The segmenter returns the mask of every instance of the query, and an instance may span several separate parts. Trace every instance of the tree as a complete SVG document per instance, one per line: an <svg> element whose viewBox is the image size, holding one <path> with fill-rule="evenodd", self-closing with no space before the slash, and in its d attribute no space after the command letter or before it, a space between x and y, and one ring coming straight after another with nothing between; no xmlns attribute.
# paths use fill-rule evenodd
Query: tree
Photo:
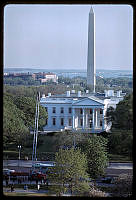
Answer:
<svg viewBox="0 0 136 200"><path fill-rule="evenodd" d="M23 142L23 141L25 138L25 136L28 132L28 128L24 125L24 121L23 121L25 118L24 113L20 110L18 109L16 105L14 105L12 96L10 95L4 95L4 99L3 116L3 136L4 142L11 141L12 141L16 140L17 144L19 142Z"/></svg>
<svg viewBox="0 0 136 200"><path fill-rule="evenodd" d="M36 102L35 101L33 98L20 96L17 97L13 95L6 93L4 93L3 99L4 101L3 106L4 104L3 111L4 109L3 116L3 133L4 145L8 142L14 141L17 143L25 143L25 140L27 140L29 136L29 129L30 127L34 127L35 111L35 106ZM46 111L45 110L42 106L40 106L39 113L39 128L43 129L42 128L45 123L45 122L47 115Z"/></svg>
<svg viewBox="0 0 136 200"><path fill-rule="evenodd" d="M133 140L133 136L131 131L123 130L118 130L114 129L116 130L112 130L112 132L109 136L108 147L109 145L109 153L111 154L127 156L131 159L132 157L132 150Z"/></svg>
<svg viewBox="0 0 136 200"><path fill-rule="evenodd" d="M92 135L85 143L81 144L82 151L87 154L88 168L88 172L91 178L95 178L99 176L100 175L104 175L105 171L105 169L107 166L108 161L107 144L107 139L102 136Z"/></svg>
<svg viewBox="0 0 136 200"><path fill-rule="evenodd" d="M20 97L14 97L14 104L21 110L22 110L25 116L25 117L24 121L26 126L29 127L30 127L34 128L35 112L36 101L32 98L31 97L27 97L21 96L23 97L18 96ZM47 114L44 108L40 105L39 106L39 124L38 122L39 129L42 129L45 124L45 121L47 117Z"/></svg>
<svg viewBox="0 0 136 200"><path fill-rule="evenodd" d="M112 127L117 129L132 130L133 128L133 106L132 108L133 102L133 94L129 94L131 95L125 96L124 100L120 101L116 108L116 110L112 111L114 110L108 110L107 114L111 116L112 124L113 124Z"/></svg>
<svg viewBox="0 0 136 200"><path fill-rule="evenodd" d="M82 154L81 151L78 147L77 149L72 148L70 149L58 149L60 150L56 153L55 160L55 166L52 172L50 168L49 177L49 179L53 181L54 183L59 184L59 188L57 188L59 193L63 193L67 191L68 191L68 189L65 184L69 184L69 187L71 191L71 193L82 195L87 192L88 193L90 188L87 180L89 177L86 171L87 169L87 161L86 156L83 152Z"/></svg>

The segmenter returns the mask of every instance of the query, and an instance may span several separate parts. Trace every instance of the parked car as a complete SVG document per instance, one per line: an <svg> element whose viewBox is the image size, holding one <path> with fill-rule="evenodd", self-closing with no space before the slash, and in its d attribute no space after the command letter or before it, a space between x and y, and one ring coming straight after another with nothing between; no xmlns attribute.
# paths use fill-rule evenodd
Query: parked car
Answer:
<svg viewBox="0 0 136 200"><path fill-rule="evenodd" d="M105 177L100 180L104 183L108 183L109 184L113 182L113 177Z"/></svg>
<svg viewBox="0 0 136 200"><path fill-rule="evenodd" d="M30 175L30 179L33 180L45 180L46 178L46 174L45 174L41 172L32 172Z"/></svg>
<svg viewBox="0 0 136 200"><path fill-rule="evenodd" d="M3 169L3 175L10 175L10 173L15 172L15 170L9 169Z"/></svg>

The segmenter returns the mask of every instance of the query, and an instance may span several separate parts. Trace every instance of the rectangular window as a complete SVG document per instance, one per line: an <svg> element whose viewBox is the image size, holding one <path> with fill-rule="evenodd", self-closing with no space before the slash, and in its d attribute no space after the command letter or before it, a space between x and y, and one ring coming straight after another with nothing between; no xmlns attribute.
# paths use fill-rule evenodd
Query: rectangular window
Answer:
<svg viewBox="0 0 136 200"><path fill-rule="evenodd" d="M55 127L56 123L56 118L51 119L53 120L52 123Z"/></svg>
<svg viewBox="0 0 136 200"><path fill-rule="evenodd" d="M72 109L73 108L69 107L69 113L72 113Z"/></svg>
<svg viewBox="0 0 136 200"><path fill-rule="evenodd" d="M61 126L64 126L64 118L61 118Z"/></svg>
<svg viewBox="0 0 136 200"><path fill-rule="evenodd" d="M69 118L69 126L72 126L72 120L73 119Z"/></svg>
<svg viewBox="0 0 136 200"><path fill-rule="evenodd" d="M103 114L103 110L101 108L100 110L100 114Z"/></svg>
<svg viewBox="0 0 136 200"><path fill-rule="evenodd" d="M102 126L102 120L100 120L100 126Z"/></svg>
<svg viewBox="0 0 136 200"><path fill-rule="evenodd" d="M84 109L80 108L80 114L83 114L83 110Z"/></svg>
<svg viewBox="0 0 136 200"><path fill-rule="evenodd" d="M92 109L90 109L90 114L92 114Z"/></svg>
<svg viewBox="0 0 136 200"><path fill-rule="evenodd" d="M61 107L60 113L64 113L64 109L65 108Z"/></svg>
<svg viewBox="0 0 136 200"><path fill-rule="evenodd" d="M83 126L83 119L80 119L80 126Z"/></svg>
<svg viewBox="0 0 136 200"><path fill-rule="evenodd" d="M52 110L53 113L56 113L56 107L53 107Z"/></svg>
<svg viewBox="0 0 136 200"><path fill-rule="evenodd" d="M46 106L45 108L46 112L48 112L48 108Z"/></svg>

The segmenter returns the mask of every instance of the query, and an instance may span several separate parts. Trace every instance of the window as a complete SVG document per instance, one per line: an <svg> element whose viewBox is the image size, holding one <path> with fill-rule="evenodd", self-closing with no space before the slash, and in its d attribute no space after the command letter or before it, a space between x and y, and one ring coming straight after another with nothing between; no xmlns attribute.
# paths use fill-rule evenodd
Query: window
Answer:
<svg viewBox="0 0 136 200"><path fill-rule="evenodd" d="M64 126L64 118L61 118L61 126Z"/></svg>
<svg viewBox="0 0 136 200"><path fill-rule="evenodd" d="M80 114L83 114L83 110L84 109L80 108Z"/></svg>
<svg viewBox="0 0 136 200"><path fill-rule="evenodd" d="M69 126L72 126L72 120L73 119L69 118Z"/></svg>
<svg viewBox="0 0 136 200"><path fill-rule="evenodd" d="M100 114L103 114L103 110L101 108L100 110Z"/></svg>
<svg viewBox="0 0 136 200"><path fill-rule="evenodd" d="M72 113L72 109L73 108L69 107L69 113Z"/></svg>
<svg viewBox="0 0 136 200"><path fill-rule="evenodd" d="M53 118L52 124L55 126L56 124L56 118Z"/></svg>
<svg viewBox="0 0 136 200"><path fill-rule="evenodd" d="M92 114L92 109L90 109L90 114Z"/></svg>
<svg viewBox="0 0 136 200"><path fill-rule="evenodd" d="M60 112L63 113L64 113L64 109L65 108L61 107Z"/></svg>
<svg viewBox="0 0 136 200"><path fill-rule="evenodd" d="M102 120L100 120L100 126L102 126Z"/></svg>
<svg viewBox="0 0 136 200"><path fill-rule="evenodd" d="M83 119L80 119L80 126L83 126Z"/></svg>
<svg viewBox="0 0 136 200"><path fill-rule="evenodd" d="M48 112L48 108L46 106L45 108L46 112Z"/></svg>
<svg viewBox="0 0 136 200"><path fill-rule="evenodd" d="M53 107L52 112L55 113L56 113L56 107Z"/></svg>

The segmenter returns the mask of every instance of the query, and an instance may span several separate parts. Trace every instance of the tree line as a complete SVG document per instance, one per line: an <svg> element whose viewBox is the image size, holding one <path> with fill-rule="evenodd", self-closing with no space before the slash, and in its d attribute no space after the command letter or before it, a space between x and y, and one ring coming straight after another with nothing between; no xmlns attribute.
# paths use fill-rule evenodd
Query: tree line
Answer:
<svg viewBox="0 0 136 200"><path fill-rule="evenodd" d="M20 96L13 95L5 92L3 98L3 143L5 147L6 145L6 144L12 141L13 143L13 140L16 144L20 143L21 144L25 144L25 143L29 137L30 133L30 129L34 129L35 111L36 102L34 98L30 97ZM45 125L45 121L47 117L47 114L44 108L40 105L39 108L40 117L39 118L39 131Z"/></svg>

